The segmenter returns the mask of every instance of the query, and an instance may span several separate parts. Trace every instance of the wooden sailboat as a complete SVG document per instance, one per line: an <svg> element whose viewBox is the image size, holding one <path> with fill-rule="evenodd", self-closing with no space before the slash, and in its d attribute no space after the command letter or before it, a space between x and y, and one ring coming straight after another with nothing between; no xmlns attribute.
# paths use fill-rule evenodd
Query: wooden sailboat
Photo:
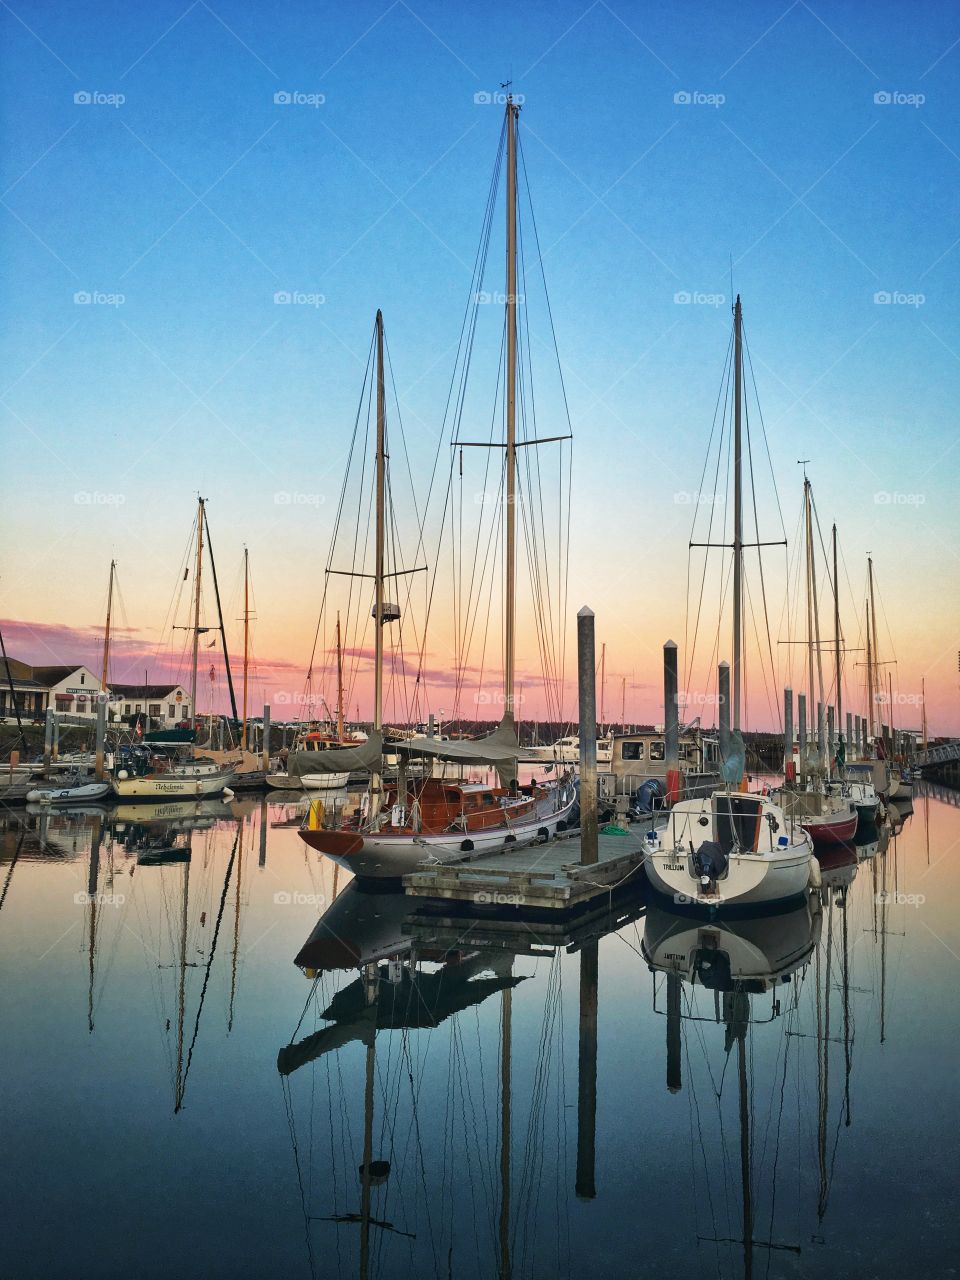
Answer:
<svg viewBox="0 0 960 1280"><path fill-rule="evenodd" d="M221 794L235 778L235 768L211 757L198 756L193 747L184 753L174 744L155 743L152 752L145 752L140 769L125 767L118 770L112 784L115 794L124 799L194 798ZM199 636L208 629L200 626L200 616L205 518L205 499L198 498L197 527L193 601L192 644L190 707L193 725L198 722L197 704ZM230 687L233 700L233 691L231 678Z"/></svg>
<svg viewBox="0 0 960 1280"><path fill-rule="evenodd" d="M712 910L769 907L804 895L817 880L810 839L800 826L790 821L783 808L768 796L745 794L742 789L745 756L741 734L741 682L743 617L742 432L743 345L741 300L738 294L734 308L734 430L733 627L732 700L729 689L730 669L725 662L720 667L720 749L725 787L706 796L678 802L671 809L666 828L648 833L645 867L653 889L679 905Z"/></svg>
<svg viewBox="0 0 960 1280"><path fill-rule="evenodd" d="M357 756L370 754L370 786L361 809L350 823L333 829L301 830L303 841L366 878L397 878L410 871L427 856L446 859L532 843L551 837L570 815L577 797L571 778L555 784L516 786L516 764L522 757L515 724L517 434L516 407L518 376L517 306L517 133L520 109L509 95L506 106L506 323L504 561L505 602L503 695L504 715L498 728L484 739L456 742L420 735L396 745L402 761L397 781L384 791L380 769L383 726L383 626L399 617L399 610L385 602L384 500L386 469L386 419L383 320L378 310L375 333L376 385L376 538L374 572L374 724L369 743ZM502 786L407 776L405 760L418 755L429 759L496 767L513 780ZM350 767L348 751L330 753ZM310 766L301 751L297 770Z"/></svg>

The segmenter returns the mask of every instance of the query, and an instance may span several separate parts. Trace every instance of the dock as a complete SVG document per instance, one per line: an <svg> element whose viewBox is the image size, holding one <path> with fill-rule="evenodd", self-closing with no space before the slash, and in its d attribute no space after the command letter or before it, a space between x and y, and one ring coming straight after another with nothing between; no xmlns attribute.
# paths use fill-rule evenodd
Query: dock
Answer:
<svg viewBox="0 0 960 1280"><path fill-rule="evenodd" d="M604 829L599 834L597 863L582 866L580 832L571 832L541 844L532 844L516 850L503 850L455 862L422 863L403 878L404 889L411 897L454 902L475 908L514 907L528 911L569 912L585 909L597 900L608 900L612 891L641 880L646 824L615 833Z"/></svg>

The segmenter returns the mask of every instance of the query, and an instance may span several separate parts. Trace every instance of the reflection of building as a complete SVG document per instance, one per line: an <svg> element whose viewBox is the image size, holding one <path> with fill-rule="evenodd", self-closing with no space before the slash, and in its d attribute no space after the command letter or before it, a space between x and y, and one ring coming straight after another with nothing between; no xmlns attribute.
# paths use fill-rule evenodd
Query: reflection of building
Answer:
<svg viewBox="0 0 960 1280"><path fill-rule="evenodd" d="M34 666L10 658L7 663L21 717L30 720L42 719L47 709L51 708L62 713L91 718L96 716L96 699L100 685L98 677L87 667L80 665L60 665ZM12 721L15 717L7 670L0 660L0 676L3 686L0 690L0 719Z"/></svg>
<svg viewBox="0 0 960 1280"><path fill-rule="evenodd" d="M10 687L12 681L21 718L28 721L42 721L47 710L88 719L95 719L100 680L90 669L82 665L58 665L36 666L10 658L5 665L0 659L0 721L14 721L15 715ZM142 713L146 714L154 725L170 727L190 717L189 697L181 685L167 682L162 684L109 685L109 716L114 719Z"/></svg>

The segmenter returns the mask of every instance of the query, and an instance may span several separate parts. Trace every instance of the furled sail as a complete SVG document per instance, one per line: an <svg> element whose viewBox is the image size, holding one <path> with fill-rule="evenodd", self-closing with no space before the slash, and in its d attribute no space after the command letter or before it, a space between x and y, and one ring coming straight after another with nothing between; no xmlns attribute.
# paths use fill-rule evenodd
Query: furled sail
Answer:
<svg viewBox="0 0 960 1280"><path fill-rule="evenodd" d="M492 733L478 739L462 740L444 740L424 735L419 735L396 744L398 751L405 754L432 757L456 763L499 766L515 764L521 755L516 726L513 716L507 713Z"/></svg>

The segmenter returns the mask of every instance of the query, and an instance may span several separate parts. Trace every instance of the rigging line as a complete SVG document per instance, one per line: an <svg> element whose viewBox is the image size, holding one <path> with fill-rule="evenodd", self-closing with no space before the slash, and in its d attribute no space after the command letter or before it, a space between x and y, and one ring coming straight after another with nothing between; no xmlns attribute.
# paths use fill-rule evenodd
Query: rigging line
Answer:
<svg viewBox="0 0 960 1280"><path fill-rule="evenodd" d="M710 431L697 491L698 502L695 504L688 543L694 540L699 509L699 495L703 493L704 482L711 455L718 415L723 407L721 422L721 436L718 442L718 465L714 482L714 494L718 495L719 458L722 452L722 440L729 396L729 385L732 372L731 354L734 338L731 331L714 409ZM687 567L687 604L684 635L685 664L686 668L684 677L685 689L689 693L692 676L692 660L688 643L689 635L689 621L691 549L688 544ZM701 606L708 550L705 554L704 577L701 582ZM706 541L712 541L712 527L711 523ZM699 607L697 620L699 624Z"/></svg>
<svg viewBox="0 0 960 1280"><path fill-rule="evenodd" d="M745 417L747 440L747 446L755 537L757 544L756 550L760 580L764 622L770 665L771 682L775 681L776 672L770 627L769 616L759 525L752 448L749 408L745 403ZM754 622L761 664L761 677L765 680L759 630ZM779 699L777 699L778 707L776 715L777 723L782 727L782 720L779 709ZM767 691L768 707L770 695ZM751 615L753 611L751 602Z"/></svg>
<svg viewBox="0 0 960 1280"><path fill-rule="evenodd" d="M731 440L732 433L727 430L728 414L731 404L731 388L733 373L733 365L731 354L733 340L731 336L726 366L721 386L723 392L722 411L717 447L717 461L714 476L714 496L719 497L719 476L724 454L724 440L726 436L727 468L727 480L725 491L729 490L730 457L732 445ZM687 692L690 692L689 684L692 679L702 610L707 571L712 548L704 548L704 559L693 639L688 651L688 667ZM716 503L711 503L710 507L706 543L712 543ZM687 623L685 627L685 648L687 641L689 614L689 600L688 596L687 613ZM722 603L718 616L718 649L719 645L719 629L722 624ZM695 509L691 540L696 529L696 522L699 512ZM693 548L688 547L688 583L689 579L689 567ZM715 428L711 427L710 441L712 442Z"/></svg>

